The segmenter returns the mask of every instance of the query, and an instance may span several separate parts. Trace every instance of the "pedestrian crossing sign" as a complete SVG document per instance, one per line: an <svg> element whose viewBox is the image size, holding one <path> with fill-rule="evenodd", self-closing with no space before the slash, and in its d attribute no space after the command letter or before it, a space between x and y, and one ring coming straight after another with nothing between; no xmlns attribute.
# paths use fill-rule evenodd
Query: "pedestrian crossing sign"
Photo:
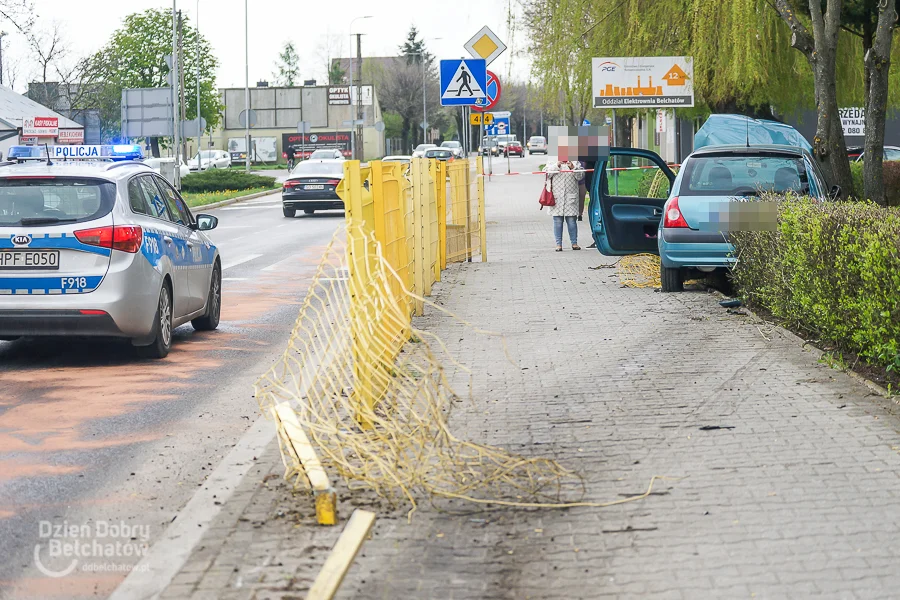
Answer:
<svg viewBox="0 0 900 600"><path fill-rule="evenodd" d="M482 59L454 59L452 60L440 60L441 98L441 106L474 106L485 103L486 96L485 92L487 79L486 68L486 61Z"/></svg>

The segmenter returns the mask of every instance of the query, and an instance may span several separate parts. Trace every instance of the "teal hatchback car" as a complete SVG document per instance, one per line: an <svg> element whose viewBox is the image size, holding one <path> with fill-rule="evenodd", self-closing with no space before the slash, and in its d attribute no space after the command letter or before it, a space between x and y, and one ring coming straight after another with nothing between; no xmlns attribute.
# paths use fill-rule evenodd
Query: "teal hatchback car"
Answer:
<svg viewBox="0 0 900 600"><path fill-rule="evenodd" d="M677 176L655 152L639 149L611 148L609 157L598 163L591 184L589 216L596 246L602 254L615 256L643 253L660 254L662 292L682 291L685 280L697 274L728 270L733 264L733 247L729 240L729 231L774 228L776 219L775 203L757 201L764 192L791 193L824 201L841 195L837 186L828 191L823 175L810 152L805 147L776 144L746 145L709 145L694 151L683 163Z"/></svg>

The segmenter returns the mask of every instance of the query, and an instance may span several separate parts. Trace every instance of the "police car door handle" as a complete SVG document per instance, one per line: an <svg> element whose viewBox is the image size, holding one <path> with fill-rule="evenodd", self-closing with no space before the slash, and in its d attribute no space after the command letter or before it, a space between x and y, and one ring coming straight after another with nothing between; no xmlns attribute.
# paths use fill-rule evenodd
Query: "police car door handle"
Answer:
<svg viewBox="0 0 900 600"><path fill-rule="evenodd" d="M169 236L164 236L163 239L164 242L168 244L172 244L173 243L173 239Z"/></svg>

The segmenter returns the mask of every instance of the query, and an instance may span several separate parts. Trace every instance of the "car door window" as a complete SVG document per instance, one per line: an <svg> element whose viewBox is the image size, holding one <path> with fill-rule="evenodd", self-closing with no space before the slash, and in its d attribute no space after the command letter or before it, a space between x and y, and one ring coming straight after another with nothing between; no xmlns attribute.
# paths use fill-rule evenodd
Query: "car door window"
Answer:
<svg viewBox="0 0 900 600"><path fill-rule="evenodd" d="M131 181L140 187L144 200L144 205L146 209L146 214L152 217L167 220L171 220L167 211L164 200L159 191L153 183L150 176L141 176Z"/></svg>
<svg viewBox="0 0 900 600"><path fill-rule="evenodd" d="M605 193L609 195L619 197L652 198L664 199L669 197L670 189L670 182L668 177L654 161L643 157L633 156L612 155L606 163L606 175L603 179L606 186Z"/></svg>
<svg viewBox="0 0 900 600"><path fill-rule="evenodd" d="M128 191L129 201L132 212L136 214L149 215L149 210L147 206L143 191L137 178L134 178L128 184Z"/></svg>
<svg viewBox="0 0 900 600"><path fill-rule="evenodd" d="M185 227L189 227L193 224L193 219L183 200L168 183L161 179L153 177L159 187L174 222Z"/></svg>

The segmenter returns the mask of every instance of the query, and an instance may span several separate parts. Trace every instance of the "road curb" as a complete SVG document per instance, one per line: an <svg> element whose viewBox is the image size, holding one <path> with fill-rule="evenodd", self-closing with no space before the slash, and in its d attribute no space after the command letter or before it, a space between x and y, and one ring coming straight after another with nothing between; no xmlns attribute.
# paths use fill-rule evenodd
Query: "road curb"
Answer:
<svg viewBox="0 0 900 600"><path fill-rule="evenodd" d="M747 306L742 303L742 308L747 311L750 315L759 321L770 325L776 329L783 337L791 341L800 347L802 351L807 351L814 355L819 362L827 352L813 345L813 342L804 339L792 331L772 321L763 318ZM851 378L867 387L874 393L886 399L893 400L894 396L885 388L871 380L842 365L829 367L844 373ZM723 299L731 299L718 290L713 290L715 294Z"/></svg>
<svg viewBox="0 0 900 600"><path fill-rule="evenodd" d="M191 207L190 206L192 212L198 212L201 210L209 210L231 205L243 201L257 198L276 193L280 190L276 188L268 191L258 192L247 195L229 199L214 203Z"/></svg>

